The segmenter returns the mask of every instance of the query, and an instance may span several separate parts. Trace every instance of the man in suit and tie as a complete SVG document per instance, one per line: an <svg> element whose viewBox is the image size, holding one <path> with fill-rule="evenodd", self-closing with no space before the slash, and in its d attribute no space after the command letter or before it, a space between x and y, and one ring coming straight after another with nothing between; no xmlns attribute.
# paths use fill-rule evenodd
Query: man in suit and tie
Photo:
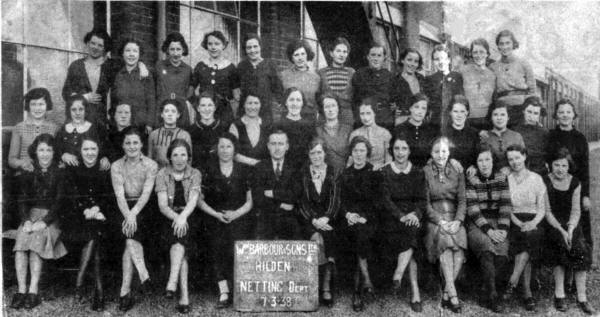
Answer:
<svg viewBox="0 0 600 317"><path fill-rule="evenodd" d="M285 132L281 130L275 130L269 136L267 145L271 158L260 161L255 167L254 183L252 191L255 207L258 213L257 238L268 240L291 240L299 238L299 231L298 214L295 209L301 189L296 167L291 164L285 157L289 147L288 138Z"/></svg>

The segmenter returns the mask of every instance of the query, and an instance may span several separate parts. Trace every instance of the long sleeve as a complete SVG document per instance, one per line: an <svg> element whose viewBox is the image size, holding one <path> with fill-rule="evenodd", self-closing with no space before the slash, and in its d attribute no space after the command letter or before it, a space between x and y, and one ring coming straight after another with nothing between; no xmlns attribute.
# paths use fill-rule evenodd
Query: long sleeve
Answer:
<svg viewBox="0 0 600 317"><path fill-rule="evenodd" d="M151 74L147 78L141 79L144 87L145 97L145 102L147 111L146 124L154 127L158 127L158 110L156 109L155 90L155 85L154 80Z"/></svg>
<svg viewBox="0 0 600 317"><path fill-rule="evenodd" d="M298 180L296 175L290 175L288 180L282 184L276 184L273 188L273 199L282 203L294 204L297 203L298 195L301 191L301 184Z"/></svg>
<svg viewBox="0 0 600 317"><path fill-rule="evenodd" d="M20 152L22 139L18 126L14 128L11 134L10 149L9 147L8 162L9 166L14 169L20 168L23 163L23 158L20 157Z"/></svg>
<svg viewBox="0 0 600 317"><path fill-rule="evenodd" d="M418 176L414 179L411 185L413 188L413 195L414 211L416 215L421 220L426 211L427 196L426 187L427 187L424 175L420 170L417 174Z"/></svg>
<svg viewBox="0 0 600 317"><path fill-rule="evenodd" d="M522 66L524 70L525 76L525 81L527 86L528 94L533 95L537 94L536 93L536 85L534 73L532 67L528 62L524 61L522 61Z"/></svg>
<svg viewBox="0 0 600 317"><path fill-rule="evenodd" d="M336 218L340 208L340 193L339 174L336 172L333 177L331 186L330 191L329 205L325 214L325 216L332 220Z"/></svg>
<svg viewBox="0 0 600 317"><path fill-rule="evenodd" d="M19 185L18 204L18 208L19 216L21 223L25 222L29 217L29 196L27 192L30 186L25 186L29 183L31 183L30 172L26 172L19 176Z"/></svg>
<svg viewBox="0 0 600 317"><path fill-rule="evenodd" d="M64 197L65 185L64 178L65 180L64 174L61 170L57 169L55 172L56 174L52 176L54 178L52 184L49 186L56 186L56 189L54 197L52 197L52 203L46 216L42 219L46 224L50 224L56 220L59 210L64 202Z"/></svg>
<svg viewBox="0 0 600 317"><path fill-rule="evenodd" d="M300 206L299 211L302 217L309 223L313 218L316 218L316 214L313 209L310 202L310 190L309 192L310 181L305 173L303 173L302 178L302 193L300 201Z"/></svg>
<svg viewBox="0 0 600 317"><path fill-rule="evenodd" d="M502 181L498 189L500 190L499 212L498 225L498 229L508 231L510 226L511 220L511 216L513 209L511 199L510 190L507 181Z"/></svg>
<svg viewBox="0 0 600 317"><path fill-rule="evenodd" d="M456 171L458 175L458 180L457 187L458 185L457 196L457 209L456 213L455 220L460 220L458 221L464 222L466 214L466 209L465 186L465 177L462 171Z"/></svg>
<svg viewBox="0 0 600 317"><path fill-rule="evenodd" d="M386 171L382 172L383 176L383 182L381 182L381 189L383 201L382 203L387 212L391 214L398 220L407 214L393 202L391 191L394 185L390 183L390 178L385 175Z"/></svg>
<svg viewBox="0 0 600 317"><path fill-rule="evenodd" d="M476 188L472 185L470 180L466 185L466 189L465 193L466 199L467 214L472 221L485 233L491 228L487 220L483 215L480 208L479 204L479 200Z"/></svg>
<svg viewBox="0 0 600 317"><path fill-rule="evenodd" d="M431 194L429 189L429 185L427 186L426 213L427 219L431 222L438 225L441 220L442 219L440 215L433 207L431 201Z"/></svg>
<svg viewBox="0 0 600 317"><path fill-rule="evenodd" d="M579 166L577 167L581 169L580 177L581 184L581 197L590 197L590 187L589 164L589 147L585 136L581 135L580 143L582 154L581 152L582 158L579 163L578 161Z"/></svg>

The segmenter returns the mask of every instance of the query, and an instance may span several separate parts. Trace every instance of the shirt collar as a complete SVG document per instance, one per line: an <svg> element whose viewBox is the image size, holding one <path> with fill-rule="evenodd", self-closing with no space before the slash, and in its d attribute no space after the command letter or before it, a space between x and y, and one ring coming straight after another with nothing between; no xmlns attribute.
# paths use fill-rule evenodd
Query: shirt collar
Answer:
<svg viewBox="0 0 600 317"><path fill-rule="evenodd" d="M192 167L188 164L185 169L184 172L183 178L186 179L191 177L192 171ZM175 171L171 165L167 165L165 168L165 171L167 175L172 178Z"/></svg>
<svg viewBox="0 0 600 317"><path fill-rule="evenodd" d="M272 166L274 170L276 169L277 165L277 163L280 163L280 168L283 169L283 165L284 165L285 158L279 161L276 161L271 158Z"/></svg>
<svg viewBox="0 0 600 317"><path fill-rule="evenodd" d="M412 163L409 161L405 169L401 170L392 162L389 163L392 169L396 174L400 174L401 173L407 175L409 174L412 168Z"/></svg>
<svg viewBox="0 0 600 317"><path fill-rule="evenodd" d="M254 123L252 122L255 120L251 119L245 115L243 115L240 119L241 122L246 125L250 123ZM256 121L259 125L262 125L262 120L259 116Z"/></svg>

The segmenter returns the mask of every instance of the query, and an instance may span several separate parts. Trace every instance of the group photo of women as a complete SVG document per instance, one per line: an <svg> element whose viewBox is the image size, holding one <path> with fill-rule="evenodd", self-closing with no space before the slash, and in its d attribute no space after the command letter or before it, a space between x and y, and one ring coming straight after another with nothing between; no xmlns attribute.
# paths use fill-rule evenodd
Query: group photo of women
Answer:
<svg viewBox="0 0 600 317"><path fill-rule="evenodd" d="M575 127L577 108L568 98L546 106L536 94L532 65L514 54L520 44L511 30L499 31L493 44L480 37L469 44L469 60L455 71L451 52L445 45L437 45L430 54L435 72L423 76L423 57L418 48L406 48L399 56L400 71L394 73L386 69L387 47L374 42L363 55L369 66L355 69L346 64L352 44L341 36L324 48L331 61L326 68L313 69L315 53L306 40L292 40L284 50L291 66L281 71L274 60L261 56L261 37L249 33L241 43L244 59L236 66L224 53L230 42L220 30L206 33L200 46L207 58L192 66L183 61L192 49L180 33L169 33L160 47L167 58L149 66L141 61L146 44L132 37L115 44L105 30L92 30L84 37L88 55L71 63L62 92L66 120L60 127L46 118L53 109L51 93L44 87L31 88L24 97L25 120L17 124L10 139L9 164L15 176L18 225L13 251L17 290L9 301L10 310L30 310L41 304L40 284L47 262L74 256L78 266L69 291L77 302L88 302L93 311L105 311L110 304L125 313L140 303L145 296L158 292L182 315L193 312L191 296L198 278L210 288L216 310L233 306L234 241L242 240L312 240L319 246L319 303L327 309L346 301L339 300L346 284L351 285L350 309L361 313L383 293L391 293L414 312L422 312L426 301L450 313L463 314L464 295L475 290L482 306L496 313L505 313L514 299L527 311L539 310L539 280L552 286L554 308L563 313L571 307L591 316L597 312L587 298L587 273L593 265L588 141ZM550 114L557 124L551 131L544 127L541 118ZM489 59L492 44L500 51L499 61ZM106 55L118 44L118 57ZM105 278L111 269L118 280Z"/></svg>

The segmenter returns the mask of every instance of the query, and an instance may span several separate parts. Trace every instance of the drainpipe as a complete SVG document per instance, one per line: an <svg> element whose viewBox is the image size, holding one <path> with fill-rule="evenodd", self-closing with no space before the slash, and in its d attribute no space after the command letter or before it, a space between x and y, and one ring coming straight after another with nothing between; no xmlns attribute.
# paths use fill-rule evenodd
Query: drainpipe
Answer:
<svg viewBox="0 0 600 317"><path fill-rule="evenodd" d="M165 58L164 53L162 53L161 48L162 44L166 37L166 2L160 1L156 3L158 7L157 10L157 34L156 41L158 56L158 60L161 60Z"/></svg>

